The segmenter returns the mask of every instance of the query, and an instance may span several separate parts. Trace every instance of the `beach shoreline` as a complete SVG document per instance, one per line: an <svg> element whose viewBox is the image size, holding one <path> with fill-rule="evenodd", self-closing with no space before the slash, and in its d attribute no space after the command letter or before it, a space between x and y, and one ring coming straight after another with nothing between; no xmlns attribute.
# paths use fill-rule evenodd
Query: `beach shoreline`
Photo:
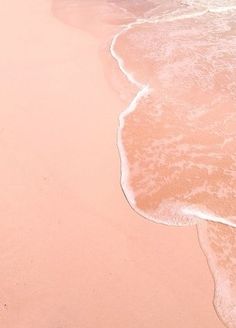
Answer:
<svg viewBox="0 0 236 328"><path fill-rule="evenodd" d="M41 0L34 2L28 0L23 3L14 2L6 4L1 23L1 33L3 48L0 64L2 70L1 83L3 94L1 102L1 120L2 124L1 141L1 179L2 183L1 200L2 215L1 234L1 310L0 325L5 328L32 328L65 327L102 328L106 327L123 328L185 327L224 328L212 307L213 291L213 281L204 256L199 247L196 227L168 227L151 223L137 215L128 205L120 185L120 166L117 142L118 117L128 103L129 96L121 100L111 84L110 77L117 71L119 84L119 75L116 63L111 67L111 60L101 36L92 35L79 27L64 21L59 17L52 14L50 2ZM107 60L107 68L103 67Z"/></svg>

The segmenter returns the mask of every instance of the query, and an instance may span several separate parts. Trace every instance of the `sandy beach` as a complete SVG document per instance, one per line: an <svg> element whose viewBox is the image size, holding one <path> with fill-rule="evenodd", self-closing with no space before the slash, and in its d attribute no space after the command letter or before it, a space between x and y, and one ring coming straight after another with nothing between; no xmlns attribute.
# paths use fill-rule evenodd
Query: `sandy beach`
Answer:
<svg viewBox="0 0 236 328"><path fill-rule="evenodd" d="M20 2L15 0L4 4L1 12L0 31L2 43L0 63L1 103L0 121L1 185L0 209L1 213L0 248L1 259L0 306L0 327L5 328L142 328L224 328L215 312L212 304L214 285L206 260L199 246L196 227L177 228L154 224L138 216L129 206L120 188L120 166L117 139L118 116L125 104L114 91L107 78L108 72L101 57L104 50L100 37L65 23L53 15L50 1L42 0Z"/></svg>

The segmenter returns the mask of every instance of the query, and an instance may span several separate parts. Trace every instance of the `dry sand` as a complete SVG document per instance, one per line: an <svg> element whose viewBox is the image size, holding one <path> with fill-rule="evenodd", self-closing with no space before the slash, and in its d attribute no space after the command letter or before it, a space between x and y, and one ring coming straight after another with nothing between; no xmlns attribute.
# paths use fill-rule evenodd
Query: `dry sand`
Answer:
<svg viewBox="0 0 236 328"><path fill-rule="evenodd" d="M5 328L155 328L219 328L223 326L217 317L212 306L213 282L204 256L199 247L195 228L174 228L153 224L141 218L131 210L122 193L119 183L119 159L116 143L118 116L124 105L113 91L104 76L104 70L99 53L100 41L88 34L64 24L50 14L50 1L39 0L22 2L14 0L3 4L1 11L1 57L0 61L1 75L0 149L1 153L1 208L0 252L1 256L0 327Z"/></svg>

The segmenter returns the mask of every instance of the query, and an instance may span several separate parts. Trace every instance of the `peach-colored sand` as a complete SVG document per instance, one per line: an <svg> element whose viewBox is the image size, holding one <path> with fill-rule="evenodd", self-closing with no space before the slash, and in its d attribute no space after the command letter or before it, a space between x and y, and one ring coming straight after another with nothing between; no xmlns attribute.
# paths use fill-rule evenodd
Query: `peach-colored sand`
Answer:
<svg viewBox="0 0 236 328"><path fill-rule="evenodd" d="M224 326L217 317L212 306L213 282L205 259L199 247L195 228L173 228L153 224L140 218L129 207L121 191L119 183L119 159L116 143L117 119L123 105L107 83L99 55L99 41L87 34L62 23L50 14L50 1L14 1L4 3L1 9L0 31L1 37L1 57L0 61L1 75L0 149L1 153L1 214L0 247L1 253L0 327L7 328L155 328L186 328L219 328Z"/></svg>

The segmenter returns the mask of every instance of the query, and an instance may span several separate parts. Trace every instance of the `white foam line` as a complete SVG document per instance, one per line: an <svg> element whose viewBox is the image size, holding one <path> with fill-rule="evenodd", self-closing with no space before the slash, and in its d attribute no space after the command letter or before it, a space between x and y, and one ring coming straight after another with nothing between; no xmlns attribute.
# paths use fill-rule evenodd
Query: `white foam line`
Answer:
<svg viewBox="0 0 236 328"><path fill-rule="evenodd" d="M124 126L125 117L130 113L134 111L141 99L150 92L149 86L138 81L134 78L133 74L127 71L123 59L115 52L115 46L118 38L124 33L132 28L132 27L143 23L142 21L136 21L127 25L119 32L114 36L111 43L110 50L112 57L116 60L121 71L126 76L127 80L133 84L138 88L138 92L129 105L119 116L118 141L118 147L120 155L121 161L121 185L124 192L131 206L136 210L135 203L135 198L133 193L131 189L128 185L129 169L126 155L125 150L123 146L121 135L122 130Z"/></svg>
<svg viewBox="0 0 236 328"><path fill-rule="evenodd" d="M186 206L186 207L182 209L182 213L186 215L195 216L200 219L216 222L232 226L232 227L236 228L236 223L231 222L228 220L214 214L197 209L194 208L190 206Z"/></svg>
<svg viewBox="0 0 236 328"><path fill-rule="evenodd" d="M135 97L125 111L122 112L119 117L118 141L118 147L121 159L121 185L124 191L124 192L132 206L136 209L135 204L136 206L135 198L133 193L131 189L128 185L129 169L127 158L124 147L122 141L121 133L124 126L125 118L130 112L134 111L140 101L144 96L148 95L150 91L148 84L141 89L139 91L136 95Z"/></svg>
<svg viewBox="0 0 236 328"><path fill-rule="evenodd" d="M118 147L120 155L121 161L121 186L131 206L141 215L155 222L157 221L151 216L149 218L146 213L137 208L134 194L130 187L128 182L129 172L129 168L127 158L124 147L122 141L121 133L124 126L125 117L130 113L134 111L141 99L150 94L151 90L150 85L142 83L135 78L133 74L126 69L124 61L121 56L119 56L115 49L116 44L119 37L126 32L136 26L147 23L152 24L164 22L170 22L178 20L182 20L197 17L202 16L209 12L216 13L224 12L226 11L235 10L236 6L230 6L232 7L209 8L205 8L202 10L194 13L186 14L181 15L173 17L158 17L151 19L139 19L126 25L116 34L114 36L111 43L110 50L112 56L116 61L119 67L122 72L126 77L128 81L135 85L139 90L127 108L121 113L119 117L118 138ZM190 207L184 207L181 212L186 215L191 215L196 217L200 219L212 221L230 225L236 228L236 224L229 222L225 219L212 214L207 213L202 211L198 209L194 209Z"/></svg>
<svg viewBox="0 0 236 328"><path fill-rule="evenodd" d="M122 72L132 84L136 85L139 89L141 89L145 86L144 85L136 80L131 73L126 70L123 59L116 53L115 48L116 43L118 38L124 33L129 30L134 26L143 23L136 21L134 22L129 24L124 27L126 28L123 29L114 36L111 43L110 50L112 56L117 62L119 67Z"/></svg>

